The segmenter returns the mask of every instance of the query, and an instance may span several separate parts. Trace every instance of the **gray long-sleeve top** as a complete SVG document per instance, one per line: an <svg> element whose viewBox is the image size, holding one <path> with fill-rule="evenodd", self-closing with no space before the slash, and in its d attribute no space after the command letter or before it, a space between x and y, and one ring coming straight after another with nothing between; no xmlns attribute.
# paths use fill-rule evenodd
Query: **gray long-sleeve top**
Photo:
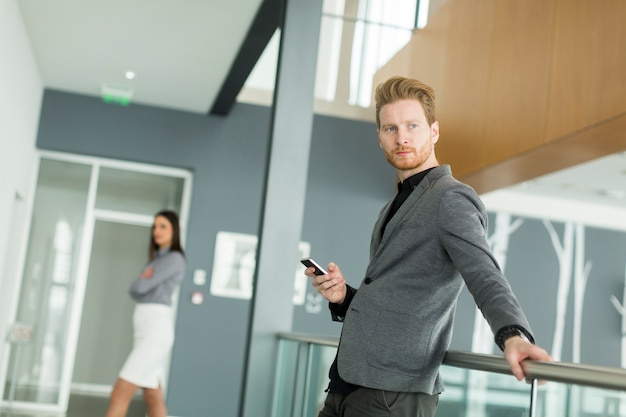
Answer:
<svg viewBox="0 0 626 417"><path fill-rule="evenodd" d="M181 252L175 251L166 248L158 251L154 259L147 264L142 270L141 274L149 268L153 268L153 272L151 278L142 278L141 275L132 282L129 288L129 292L132 298L138 303L156 303L160 304L171 305L173 291L183 281L186 265L186 261Z"/></svg>

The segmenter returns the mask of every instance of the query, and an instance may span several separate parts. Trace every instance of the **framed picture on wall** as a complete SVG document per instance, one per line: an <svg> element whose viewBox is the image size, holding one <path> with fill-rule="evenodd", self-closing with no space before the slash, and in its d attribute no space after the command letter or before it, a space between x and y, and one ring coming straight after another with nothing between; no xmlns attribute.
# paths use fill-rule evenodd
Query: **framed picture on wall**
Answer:
<svg viewBox="0 0 626 417"><path fill-rule="evenodd" d="M217 233L215 249L213 269L211 278L210 293L216 296L241 299L251 299L253 291L253 280L256 264L256 254L258 239L255 235L221 231ZM298 248L298 257L294 261L294 289L293 302L297 305L304 305L306 297L307 278L304 274L304 267L300 264L299 259L310 255L310 244L306 242L300 242Z"/></svg>

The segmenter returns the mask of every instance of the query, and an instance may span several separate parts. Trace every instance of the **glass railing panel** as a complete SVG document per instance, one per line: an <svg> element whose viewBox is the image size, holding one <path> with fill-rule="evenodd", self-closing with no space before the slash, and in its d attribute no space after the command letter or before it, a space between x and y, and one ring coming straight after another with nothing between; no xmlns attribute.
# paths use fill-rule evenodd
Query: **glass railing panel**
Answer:
<svg viewBox="0 0 626 417"><path fill-rule="evenodd" d="M502 356L449 351L440 370L446 389L440 397L436 417L447 417L626 417L626 370L621 368L593 366L559 362L523 361L522 366L527 374L542 381L529 383L517 381L510 373L510 368ZM316 417L326 397L325 389L328 382L328 370L336 354L337 339L291 334L280 334L279 368L277 375L273 417Z"/></svg>
<svg viewBox="0 0 626 417"><path fill-rule="evenodd" d="M294 414L306 417L315 417L323 405L326 398L326 390L329 381L328 372L336 354L336 347L313 344L310 347L308 388L309 388L307 397L302 409L302 414Z"/></svg>
<svg viewBox="0 0 626 417"><path fill-rule="evenodd" d="M511 375L503 375L452 367L443 365L440 371L446 389L440 396L439 403L436 414L437 417L448 417L452 416L459 417L495 417L528 416L529 412L531 393L531 385L518 381Z"/></svg>
<svg viewBox="0 0 626 417"><path fill-rule="evenodd" d="M290 416L295 395L296 383L299 365L298 362L298 354L300 343L289 340L279 340L279 348L273 403L272 409L274 417L283 416Z"/></svg>
<svg viewBox="0 0 626 417"><path fill-rule="evenodd" d="M613 390L552 382L548 382L543 387L543 394L544 401L538 403L536 417L566 416L571 417L621 417L626 416L626 392Z"/></svg>
<svg viewBox="0 0 626 417"><path fill-rule="evenodd" d="M336 354L336 347L282 339L279 343L279 353L273 405L273 417L285 417L289 416L308 417L316 417L326 397L325 390L328 384L328 371Z"/></svg>
<svg viewBox="0 0 626 417"><path fill-rule="evenodd" d="M446 388L441 396L436 416L455 417L495 417L528 416L530 403L531 388L529 384L517 381L512 375L503 375L480 371L474 371L455 367L443 366L441 372ZM328 371L336 353L336 347L293 340L282 340L280 343L273 417L317 417L326 397L325 390L328 384Z"/></svg>

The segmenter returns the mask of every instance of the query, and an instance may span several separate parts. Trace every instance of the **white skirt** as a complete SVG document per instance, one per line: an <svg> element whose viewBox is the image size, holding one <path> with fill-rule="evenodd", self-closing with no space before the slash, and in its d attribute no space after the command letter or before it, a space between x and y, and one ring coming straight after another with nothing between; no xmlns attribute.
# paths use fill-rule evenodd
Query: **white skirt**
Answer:
<svg viewBox="0 0 626 417"><path fill-rule="evenodd" d="M140 387L155 389L163 385L164 368L172 347L174 339L174 333L171 307L163 304L148 304L140 303L135 306L133 317L134 334L133 348L120 372L119 377Z"/></svg>

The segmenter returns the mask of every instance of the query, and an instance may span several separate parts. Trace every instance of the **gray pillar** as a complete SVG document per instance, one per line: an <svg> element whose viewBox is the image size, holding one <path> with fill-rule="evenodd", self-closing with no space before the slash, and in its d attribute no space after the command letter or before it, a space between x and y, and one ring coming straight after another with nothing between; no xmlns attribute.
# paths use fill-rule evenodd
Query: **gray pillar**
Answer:
<svg viewBox="0 0 626 417"><path fill-rule="evenodd" d="M315 75L322 9L322 0L286 0L283 21L272 117L269 155L258 247L254 289L251 305L251 314L240 417L270 417L278 347L276 333L292 331L294 274L298 259L297 249L301 234L313 116L313 110Z"/></svg>

